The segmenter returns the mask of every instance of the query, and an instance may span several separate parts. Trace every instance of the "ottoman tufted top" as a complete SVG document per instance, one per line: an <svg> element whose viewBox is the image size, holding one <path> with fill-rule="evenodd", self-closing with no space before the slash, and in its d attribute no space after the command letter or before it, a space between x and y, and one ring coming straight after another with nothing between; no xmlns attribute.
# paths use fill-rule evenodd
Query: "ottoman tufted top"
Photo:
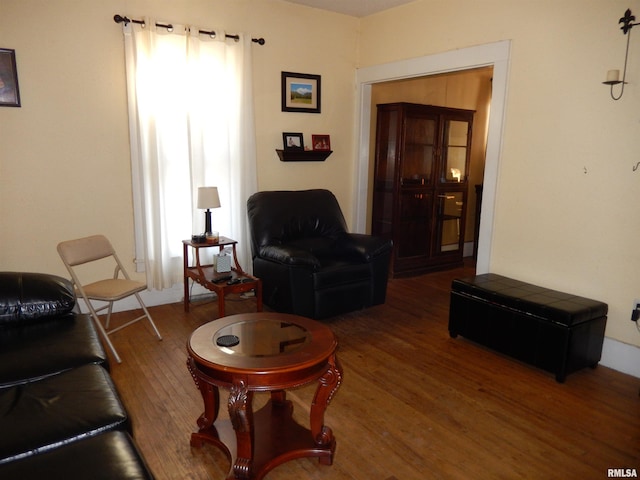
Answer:
<svg viewBox="0 0 640 480"><path fill-rule="evenodd" d="M608 305L602 302L583 297L549 289L506 277L496 274L490 273L462 279L455 279L452 283L452 292L460 292L527 314L533 315L564 325L573 325L596 318L606 316L608 311Z"/></svg>

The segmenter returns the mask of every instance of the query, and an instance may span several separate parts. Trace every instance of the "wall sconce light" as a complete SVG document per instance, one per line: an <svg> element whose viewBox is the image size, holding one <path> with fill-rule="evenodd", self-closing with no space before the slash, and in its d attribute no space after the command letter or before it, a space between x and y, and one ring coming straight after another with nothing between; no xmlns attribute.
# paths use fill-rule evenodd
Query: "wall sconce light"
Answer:
<svg viewBox="0 0 640 480"><path fill-rule="evenodd" d="M633 27L640 24L640 23L633 23L637 19L632 14L630 9L627 9L624 16L618 21L624 25L620 28L627 37L627 42L625 56L623 75L621 81L619 76L620 72L619 70L608 70L606 80L603 84L610 85L612 99L619 100L623 95L626 76L628 54L629 48L630 32ZM614 85L617 85L621 84L620 94L616 97L613 92Z"/></svg>

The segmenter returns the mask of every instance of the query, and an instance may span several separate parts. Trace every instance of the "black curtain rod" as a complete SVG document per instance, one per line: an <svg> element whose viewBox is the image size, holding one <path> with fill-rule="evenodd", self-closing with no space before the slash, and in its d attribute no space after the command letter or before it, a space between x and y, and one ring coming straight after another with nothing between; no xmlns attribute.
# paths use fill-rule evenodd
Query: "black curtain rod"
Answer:
<svg viewBox="0 0 640 480"><path fill-rule="evenodd" d="M116 14L113 18L116 23L124 23L125 25L129 23L133 23L143 25L145 25L145 20L140 20L130 19L126 17ZM266 43L264 38L252 38L252 42L257 43L260 45L264 45ZM198 30L200 34L214 36L216 35L215 31ZM172 24L164 24L156 23L156 26L159 27L166 28L170 30L174 28ZM234 35L226 34L225 37L239 41L239 35Z"/></svg>

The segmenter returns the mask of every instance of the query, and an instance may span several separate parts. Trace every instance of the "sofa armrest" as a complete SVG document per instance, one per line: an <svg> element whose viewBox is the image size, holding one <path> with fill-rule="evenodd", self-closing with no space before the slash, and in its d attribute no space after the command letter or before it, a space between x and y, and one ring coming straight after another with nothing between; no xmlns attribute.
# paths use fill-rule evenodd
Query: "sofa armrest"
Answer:
<svg viewBox="0 0 640 480"><path fill-rule="evenodd" d="M272 261L290 266L298 266L309 267L314 269L319 268L321 264L317 257L308 251L295 247L283 245L269 245L260 248L260 252L259 257L263 259Z"/></svg>
<svg viewBox="0 0 640 480"><path fill-rule="evenodd" d="M0 326L44 319L61 315L71 312L75 306L76 300L73 284L67 279L53 275L37 273L7 272L0 272Z"/></svg>
<svg viewBox="0 0 640 480"><path fill-rule="evenodd" d="M347 233L335 242L336 248L336 254L343 256L348 256L358 258L364 262L369 262L378 256L388 254L391 250L392 242L383 238L371 235L351 233Z"/></svg>

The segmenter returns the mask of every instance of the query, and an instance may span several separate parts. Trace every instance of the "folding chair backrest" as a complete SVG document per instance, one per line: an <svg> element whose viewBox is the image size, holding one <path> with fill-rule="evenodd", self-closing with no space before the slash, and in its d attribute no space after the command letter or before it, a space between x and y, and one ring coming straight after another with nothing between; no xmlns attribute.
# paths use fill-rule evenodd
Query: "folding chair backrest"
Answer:
<svg viewBox="0 0 640 480"><path fill-rule="evenodd" d="M162 338L139 294L142 288L147 288L144 283L131 280L108 239L102 235L94 235L88 237L60 242L57 247L58 252L71 277L79 296L83 298L101 334L119 363L122 361L109 338L110 334L136 322L146 317L159 339ZM106 323L108 329L111 316L113 303L134 294L145 314L122 325L107 331L100 321L97 312L103 309L108 309ZM80 281L73 267L107 258L102 263L109 263L112 259L116 264L113 276L109 282L101 281L96 281L85 286ZM108 304L96 309L91 303L92 299L107 303ZM87 296L86 289L92 288L91 296ZM120 272L124 278L119 278ZM83 271L83 266L78 268Z"/></svg>
<svg viewBox="0 0 640 480"><path fill-rule="evenodd" d="M58 251L65 264L69 267L82 264L115 255L115 251L107 238L101 234L88 237L62 242L58 245Z"/></svg>

